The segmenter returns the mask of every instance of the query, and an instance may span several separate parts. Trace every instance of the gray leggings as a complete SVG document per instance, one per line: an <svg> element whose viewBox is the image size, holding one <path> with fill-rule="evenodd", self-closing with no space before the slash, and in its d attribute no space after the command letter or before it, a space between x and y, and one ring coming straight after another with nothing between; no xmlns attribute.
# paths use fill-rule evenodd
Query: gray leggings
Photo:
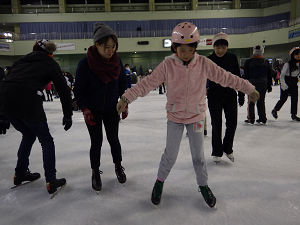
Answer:
<svg viewBox="0 0 300 225"><path fill-rule="evenodd" d="M157 176L159 180L164 181L167 177L176 161L183 132L185 125L188 133L191 154L194 168L196 174L197 184L201 186L207 185L207 172L205 160L204 155L204 144L203 146L204 139L203 132L204 124L204 120L196 123L188 124L176 123L168 120L167 125L167 132L166 147L161 159Z"/></svg>

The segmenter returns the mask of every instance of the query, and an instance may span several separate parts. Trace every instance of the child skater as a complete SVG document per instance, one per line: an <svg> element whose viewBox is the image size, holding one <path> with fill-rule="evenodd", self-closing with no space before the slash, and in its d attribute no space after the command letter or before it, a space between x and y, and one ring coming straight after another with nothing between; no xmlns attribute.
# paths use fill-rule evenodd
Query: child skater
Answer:
<svg viewBox="0 0 300 225"><path fill-rule="evenodd" d="M298 97L298 82L300 75L300 47L295 47L290 50L289 54L291 58L288 62L285 63L281 72L280 77L280 83L281 89L280 94L280 98L279 100L272 111L272 114L275 119L279 118L277 113L281 108L287 100L288 96L292 97L291 98L291 119L295 121L300 121L300 119L297 115Z"/></svg>
<svg viewBox="0 0 300 225"><path fill-rule="evenodd" d="M259 97L259 93L255 90L254 86L247 81L242 79L219 67L209 59L196 53L196 49L200 39L200 35L196 26L189 22L182 22L175 26L172 33L172 45L171 49L174 54L165 58L150 75L145 78L134 87L127 89L117 104L117 109L119 114L124 111L127 105L139 97L145 96L152 90L164 82L167 86L167 102L166 106L167 114L167 134L166 147L161 159L158 171L157 179L153 188L151 200L153 204L157 205L160 203L164 182L169 174L176 160L183 132L185 126L187 130L194 169L196 174L197 183L206 203L211 207L215 207L216 199L209 187L207 183L207 174L206 165L204 157L204 138L203 131L206 108L206 83L208 79L220 84L226 86L239 90L249 95L250 99L255 102Z"/></svg>

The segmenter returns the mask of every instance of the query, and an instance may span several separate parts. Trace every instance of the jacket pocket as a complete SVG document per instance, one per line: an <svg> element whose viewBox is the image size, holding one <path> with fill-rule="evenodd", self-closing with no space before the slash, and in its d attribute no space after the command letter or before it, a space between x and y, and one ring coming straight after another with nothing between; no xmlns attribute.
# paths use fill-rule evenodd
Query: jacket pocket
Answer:
<svg viewBox="0 0 300 225"><path fill-rule="evenodd" d="M183 104L172 103L168 103L167 102L166 107L167 112L175 112L184 111L185 109L185 108Z"/></svg>
<svg viewBox="0 0 300 225"><path fill-rule="evenodd" d="M188 105L187 107L187 111L195 114L200 114L206 110L206 108L205 104L194 104L192 105Z"/></svg>

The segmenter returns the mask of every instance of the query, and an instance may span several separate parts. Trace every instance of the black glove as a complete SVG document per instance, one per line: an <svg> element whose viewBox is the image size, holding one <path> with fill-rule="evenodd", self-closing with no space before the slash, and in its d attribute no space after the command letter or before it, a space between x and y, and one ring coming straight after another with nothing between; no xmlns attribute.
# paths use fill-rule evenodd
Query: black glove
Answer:
<svg viewBox="0 0 300 225"><path fill-rule="evenodd" d="M268 93L272 92L272 87L270 87L272 86L268 87L267 91Z"/></svg>
<svg viewBox="0 0 300 225"><path fill-rule="evenodd" d="M243 106L245 101L245 94L241 92L239 92L238 95L238 100L239 106Z"/></svg>
<svg viewBox="0 0 300 225"><path fill-rule="evenodd" d="M8 130L10 126L10 122L5 118L7 117L1 116L0 117L0 134L6 134L6 130Z"/></svg>
<svg viewBox="0 0 300 225"><path fill-rule="evenodd" d="M72 125L72 118L70 117L65 117L64 115L63 119L62 124L64 127L65 132L66 131L70 129Z"/></svg>

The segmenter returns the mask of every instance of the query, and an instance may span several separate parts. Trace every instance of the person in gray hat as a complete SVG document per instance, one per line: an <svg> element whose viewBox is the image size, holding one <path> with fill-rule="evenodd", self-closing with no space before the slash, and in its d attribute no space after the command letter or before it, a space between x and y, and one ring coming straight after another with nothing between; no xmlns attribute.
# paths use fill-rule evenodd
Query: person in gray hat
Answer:
<svg viewBox="0 0 300 225"><path fill-rule="evenodd" d="M116 109L116 105L120 96L124 93L126 86L125 71L122 63L117 53L118 45L118 40L114 31L108 26L102 23L96 23L94 26L93 39L95 44L88 48L87 55L79 62L76 73L74 88L74 93L76 101L83 114L86 125L91 139L90 156L90 160L92 172L92 188L96 191L100 191L102 187L100 164L101 148L103 139L102 122L106 132L107 139L110 145L113 162L115 165L115 172L120 183L126 183L126 177L122 164L121 166L122 156L122 152L118 134L120 118ZM128 114L128 110L122 114L122 119L126 118Z"/></svg>
<svg viewBox="0 0 300 225"><path fill-rule="evenodd" d="M272 92L272 73L271 66L268 61L263 57L264 49L262 45L257 45L253 47L253 54L251 58L246 60L244 66L244 79L246 79L255 86L259 93L260 97L256 103L258 116L259 118L255 121L259 124L265 125L267 121L265 105L265 98L266 92ZM244 121L249 124L254 124L255 120L255 103L248 101L248 112L247 119Z"/></svg>

